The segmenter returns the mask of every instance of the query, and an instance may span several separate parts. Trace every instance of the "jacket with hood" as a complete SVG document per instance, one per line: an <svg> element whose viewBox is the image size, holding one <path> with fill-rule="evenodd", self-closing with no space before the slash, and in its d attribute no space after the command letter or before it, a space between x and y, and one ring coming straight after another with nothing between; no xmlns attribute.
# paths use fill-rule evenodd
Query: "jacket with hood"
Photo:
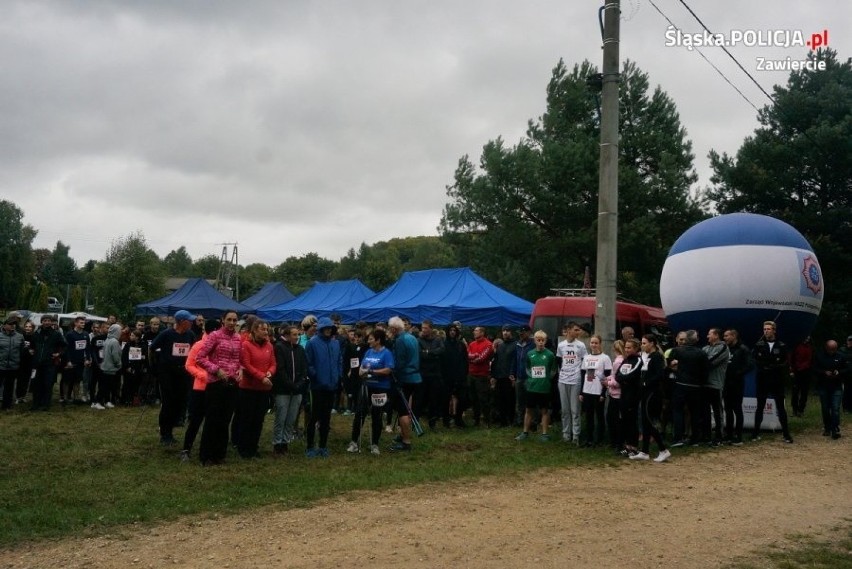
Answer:
<svg viewBox="0 0 852 569"><path fill-rule="evenodd" d="M11 333L8 333L4 330L0 330L0 370L8 371L17 370L21 367L22 355L24 348L24 338L22 334L13 329Z"/></svg>
<svg viewBox="0 0 852 569"><path fill-rule="evenodd" d="M34 351L33 360L33 366L40 367L50 365L56 365L59 363L58 358L54 358L54 354L63 355L66 347L66 342L63 334L54 328L48 328L42 327L34 334L32 347Z"/></svg>
<svg viewBox="0 0 852 569"><path fill-rule="evenodd" d="M307 381L308 367L304 348L299 344L292 344L285 338L281 338L274 347L276 358L276 373L273 377L273 392L277 395L290 395L298 393Z"/></svg>
<svg viewBox="0 0 852 569"><path fill-rule="evenodd" d="M122 349L119 340L121 332L121 325L117 324L113 324L108 328L107 338L104 343L103 352L104 356L101 368L105 374L114 375L118 373L122 366Z"/></svg>
<svg viewBox="0 0 852 569"><path fill-rule="evenodd" d="M305 350L308 364L308 372L311 382L311 389L326 391L336 391L342 374L342 355L339 340L335 338L336 328L329 317L321 317L317 324L317 333L309 339ZM326 336L322 331L330 327L332 332L330 336Z"/></svg>

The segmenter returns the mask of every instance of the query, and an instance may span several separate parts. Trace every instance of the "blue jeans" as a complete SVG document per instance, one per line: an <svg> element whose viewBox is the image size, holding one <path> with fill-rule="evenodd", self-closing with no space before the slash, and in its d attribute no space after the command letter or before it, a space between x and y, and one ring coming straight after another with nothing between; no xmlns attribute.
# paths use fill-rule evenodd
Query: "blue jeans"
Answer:
<svg viewBox="0 0 852 569"><path fill-rule="evenodd" d="M824 430L833 433L839 432L840 411L842 398L842 389L839 387L828 387L822 386L819 390Z"/></svg>

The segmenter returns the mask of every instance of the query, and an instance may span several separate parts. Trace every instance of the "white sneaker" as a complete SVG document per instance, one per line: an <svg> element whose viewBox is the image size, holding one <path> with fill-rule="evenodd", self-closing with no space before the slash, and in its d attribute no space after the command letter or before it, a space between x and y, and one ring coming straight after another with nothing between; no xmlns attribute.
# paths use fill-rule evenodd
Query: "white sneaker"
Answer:
<svg viewBox="0 0 852 569"><path fill-rule="evenodd" d="M110 402L108 402L105 404L105 408L111 409L115 407L115 405Z"/></svg>
<svg viewBox="0 0 852 569"><path fill-rule="evenodd" d="M630 461L631 460L642 460L646 461L650 459L650 456L646 453L641 451L629 456Z"/></svg>
<svg viewBox="0 0 852 569"><path fill-rule="evenodd" d="M393 427L390 425L386 425L385 428L385 432L388 433L393 433Z"/></svg>
<svg viewBox="0 0 852 569"><path fill-rule="evenodd" d="M104 410L105 408L104 406L96 402L91 405L92 410L93 409L100 410Z"/></svg>
<svg viewBox="0 0 852 569"><path fill-rule="evenodd" d="M358 453L360 449L358 443L354 441L350 441L350 442L346 449L346 452L353 453Z"/></svg>
<svg viewBox="0 0 852 569"><path fill-rule="evenodd" d="M654 462L661 463L667 461L671 456L671 452L667 449L665 450L660 452L656 458L654 458Z"/></svg>
<svg viewBox="0 0 852 569"><path fill-rule="evenodd" d="M378 445L372 444L370 447L370 453L373 455L380 455L380 449Z"/></svg>

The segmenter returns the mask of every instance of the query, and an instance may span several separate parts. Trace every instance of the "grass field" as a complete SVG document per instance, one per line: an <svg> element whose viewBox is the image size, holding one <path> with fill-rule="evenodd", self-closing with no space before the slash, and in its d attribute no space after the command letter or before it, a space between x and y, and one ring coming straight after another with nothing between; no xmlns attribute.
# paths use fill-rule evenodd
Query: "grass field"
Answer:
<svg viewBox="0 0 852 569"><path fill-rule="evenodd" d="M30 412L17 409L0 415L0 453L4 458L0 471L0 547L14 546L26 540L72 535L100 533L122 524L165 520L188 514L218 514L272 504L288 508L306 505L319 499L359 489L372 489L487 475L518 475L537 467L598 463L614 464L619 460L603 449L568 452L563 442L514 441L514 429L437 430L415 440L415 452L397 456L384 450L391 443L389 434L383 434L381 456L351 455L344 452L352 417L333 416L330 459L305 459L303 443L295 443L291 454L280 459L267 451L261 459L244 461L230 449L227 465L203 469L196 460L182 464L177 457L178 448L162 449L157 440L157 408L119 408L98 412L83 406L63 409L56 405L48 412ZM263 450L271 450L272 416L267 416L261 441ZM182 428L175 435L182 441Z"/></svg>
<svg viewBox="0 0 852 569"><path fill-rule="evenodd" d="M382 456L345 454L352 417L333 416L330 459L305 459L303 443L295 443L293 453L280 459L267 451L261 459L244 461L230 450L227 465L203 469L196 460L183 464L177 457L178 448L161 449L157 432L157 408L120 408L97 412L85 406L61 408L56 404L50 412L28 412L25 405L0 415L0 454L4 457L0 473L0 547L12 547L26 541L72 535L93 535L117 530L122 525L167 520L189 514L210 516L268 505L289 508L304 506L320 499L360 489L369 490L490 475L520 477L535 468L584 464L604 467L621 463L608 449L570 449L556 437L547 444L534 439L521 443L514 441L515 429L440 429L415 440L415 451L398 456L385 451L391 436L383 433ZM267 416L261 441L263 450L271 450L272 416ZM794 428L820 421L814 404L806 419L793 422ZM680 449L684 452L703 452L699 449ZM181 440L183 432L179 428L175 435Z"/></svg>

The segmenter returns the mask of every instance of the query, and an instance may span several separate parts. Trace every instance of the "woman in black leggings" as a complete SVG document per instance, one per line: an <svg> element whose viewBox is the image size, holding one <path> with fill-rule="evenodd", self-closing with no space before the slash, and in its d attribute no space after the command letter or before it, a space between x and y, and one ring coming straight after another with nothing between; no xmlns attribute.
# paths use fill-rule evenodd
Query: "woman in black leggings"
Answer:
<svg viewBox="0 0 852 569"><path fill-rule="evenodd" d="M662 435L656 425L659 424L662 407L662 395L661 390L666 371L665 361L659 349L656 338L653 334L647 334L642 337L641 346L642 356L641 391L641 413L643 440L641 452L629 457L633 460L649 460L649 450L651 438L655 440L660 451L654 462L665 462L671 455L664 443Z"/></svg>

